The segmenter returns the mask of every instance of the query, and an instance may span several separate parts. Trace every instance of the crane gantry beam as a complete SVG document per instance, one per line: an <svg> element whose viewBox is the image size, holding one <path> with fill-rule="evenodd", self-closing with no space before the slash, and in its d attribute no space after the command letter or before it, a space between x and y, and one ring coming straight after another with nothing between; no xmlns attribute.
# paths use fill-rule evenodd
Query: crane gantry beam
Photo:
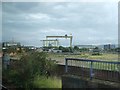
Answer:
<svg viewBox="0 0 120 90"><path fill-rule="evenodd" d="M46 36L46 38L72 38L72 36Z"/></svg>

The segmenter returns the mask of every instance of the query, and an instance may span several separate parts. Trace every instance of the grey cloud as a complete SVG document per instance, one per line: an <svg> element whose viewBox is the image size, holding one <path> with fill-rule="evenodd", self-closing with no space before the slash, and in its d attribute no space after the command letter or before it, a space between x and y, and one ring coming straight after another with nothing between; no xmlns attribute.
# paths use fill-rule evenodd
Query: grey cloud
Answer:
<svg viewBox="0 0 120 90"><path fill-rule="evenodd" d="M63 35L72 33L73 35L73 40L74 44L82 44L103 43L108 42L117 43L118 28L117 25L118 25L117 20L117 8L116 3L89 3L63 3L65 2L59 3L43 3L45 2L37 3L31 3L27 2L29 3L3 3L3 24L2 22L3 28L3 40L7 40L13 37L22 42L25 44L37 45L38 46L43 44L38 40L44 39L46 35ZM66 41L61 41L65 46ZM67 42L66 46L69 43ZM26 42L29 41L28 43Z"/></svg>

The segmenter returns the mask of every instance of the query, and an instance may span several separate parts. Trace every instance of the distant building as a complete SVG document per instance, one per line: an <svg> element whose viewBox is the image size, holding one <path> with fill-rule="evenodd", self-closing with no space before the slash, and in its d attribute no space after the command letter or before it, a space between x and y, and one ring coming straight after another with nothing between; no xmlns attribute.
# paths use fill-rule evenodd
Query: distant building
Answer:
<svg viewBox="0 0 120 90"><path fill-rule="evenodd" d="M56 53L62 53L62 50L55 49L51 48L53 49L48 49L44 50L44 51Z"/></svg>
<svg viewBox="0 0 120 90"><path fill-rule="evenodd" d="M21 50L24 52L31 51L31 50L35 50L38 49L34 46L21 46Z"/></svg>
<svg viewBox="0 0 120 90"><path fill-rule="evenodd" d="M43 52L43 49L41 48L37 48L36 51L39 52Z"/></svg>
<svg viewBox="0 0 120 90"><path fill-rule="evenodd" d="M55 50L51 50L51 52L56 53L62 53L62 50L57 50L53 49Z"/></svg>
<svg viewBox="0 0 120 90"><path fill-rule="evenodd" d="M18 51L20 50L21 45L20 42L15 42L12 41L8 42L2 42L2 48L3 52L6 52L10 50L9 54L11 52L14 52L14 50ZM12 48L11 50L9 49ZM13 49L13 48L14 48L15 49ZM19 49L19 50L18 50L18 49Z"/></svg>
<svg viewBox="0 0 120 90"><path fill-rule="evenodd" d="M106 50L115 49L115 45L113 44L106 44L108 45L104 45L104 50Z"/></svg>
<svg viewBox="0 0 120 90"><path fill-rule="evenodd" d="M15 46L21 46L20 42L3 42L2 45L2 47L6 47Z"/></svg>
<svg viewBox="0 0 120 90"><path fill-rule="evenodd" d="M29 49L34 50L37 48L33 46L28 46Z"/></svg>
<svg viewBox="0 0 120 90"><path fill-rule="evenodd" d="M92 49L96 47L97 46L91 45L75 45L79 48L85 48Z"/></svg>

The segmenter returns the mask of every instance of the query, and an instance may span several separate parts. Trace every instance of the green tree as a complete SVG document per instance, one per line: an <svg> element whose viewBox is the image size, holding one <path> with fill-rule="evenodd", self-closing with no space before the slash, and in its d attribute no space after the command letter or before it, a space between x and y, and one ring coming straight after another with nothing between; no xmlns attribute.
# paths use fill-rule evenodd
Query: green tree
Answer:
<svg viewBox="0 0 120 90"><path fill-rule="evenodd" d="M63 46L59 46L59 50L63 50L65 48Z"/></svg>
<svg viewBox="0 0 120 90"><path fill-rule="evenodd" d="M79 51L79 47L75 46L74 45L74 50L75 50Z"/></svg>
<svg viewBox="0 0 120 90"><path fill-rule="evenodd" d="M81 48L80 51L82 52L86 52L87 51L88 53L89 49L87 48Z"/></svg>
<svg viewBox="0 0 120 90"><path fill-rule="evenodd" d="M32 53L27 53L27 54L22 56L20 60L16 62L14 62L11 68L7 73L7 76L3 71L3 73L7 79L8 80L10 80L12 84L13 83L16 85L14 86L25 88L31 88L33 84L32 82L35 76L38 75L45 75L46 70L50 70L49 71L53 70L53 69L55 65L55 63L54 62L49 60L48 58L47 60L47 54L42 52L41 53L37 52L30 52Z"/></svg>
<svg viewBox="0 0 120 90"><path fill-rule="evenodd" d="M92 56L93 55L100 55L100 49L97 47L96 46L93 50Z"/></svg>
<svg viewBox="0 0 120 90"><path fill-rule="evenodd" d="M72 52L73 51L71 47L67 47L59 46L59 50L62 50L62 52Z"/></svg>

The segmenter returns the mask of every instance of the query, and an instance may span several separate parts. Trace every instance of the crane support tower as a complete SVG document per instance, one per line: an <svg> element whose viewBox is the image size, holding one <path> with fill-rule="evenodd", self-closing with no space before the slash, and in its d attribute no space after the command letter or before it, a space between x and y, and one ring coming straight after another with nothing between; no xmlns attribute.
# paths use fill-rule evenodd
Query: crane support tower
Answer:
<svg viewBox="0 0 120 90"><path fill-rule="evenodd" d="M70 40L70 47L72 47L72 42L73 36L71 35L68 36L67 34L64 36L46 36L46 40L49 40L49 38L67 38L65 39L69 38Z"/></svg>

